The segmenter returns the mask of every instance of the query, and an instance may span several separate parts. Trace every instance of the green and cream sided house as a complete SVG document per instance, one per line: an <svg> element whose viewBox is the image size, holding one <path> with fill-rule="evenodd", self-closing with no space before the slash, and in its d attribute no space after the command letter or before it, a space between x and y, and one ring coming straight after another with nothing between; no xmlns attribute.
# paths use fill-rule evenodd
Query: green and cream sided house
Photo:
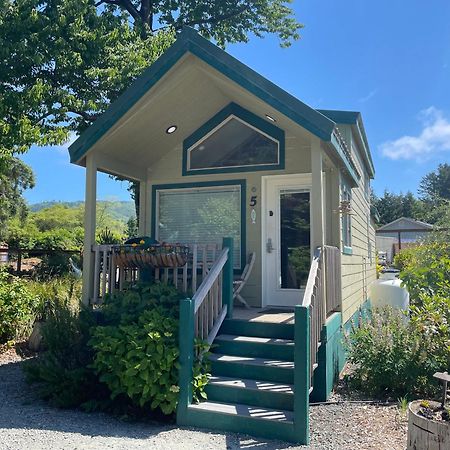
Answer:
<svg viewBox="0 0 450 450"><path fill-rule="evenodd" d="M307 443L309 401L326 400L344 363L343 337L351 322L367 308L369 286L375 278L375 236L370 209L370 180L375 173L360 113L312 109L190 29L184 29L172 47L141 75L107 111L69 147L71 162L86 167L86 201L83 273L83 298L86 303L99 303L104 295L124 288L127 280L140 279L139 270L120 266L110 246L95 246L96 196L96 175L99 171L137 181L140 185L139 232L162 243L188 245L190 250L185 266L152 268L152 278L177 285L188 297L181 304L180 341L180 396L177 415L178 423ZM196 336L214 343L211 358L211 379L207 389L209 399L199 404L192 404L192 379L193 341ZM240 295L251 308L244 308L232 297L235 284L253 254L255 259Z"/></svg>

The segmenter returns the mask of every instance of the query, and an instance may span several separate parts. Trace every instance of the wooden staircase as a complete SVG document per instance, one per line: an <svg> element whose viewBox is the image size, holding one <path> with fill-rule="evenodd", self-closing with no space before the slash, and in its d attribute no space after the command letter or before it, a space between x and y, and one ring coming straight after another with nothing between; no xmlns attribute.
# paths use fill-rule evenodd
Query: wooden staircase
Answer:
<svg viewBox="0 0 450 450"><path fill-rule="evenodd" d="M226 319L212 345L211 364L211 379L206 389L208 400L199 404L188 406L190 417L200 425L214 429L226 430L285 440L295 440L294 433L294 325Z"/></svg>
<svg viewBox="0 0 450 450"><path fill-rule="evenodd" d="M278 323L233 318L233 285L232 240L226 237L222 252L192 299L181 300L180 307L180 390L177 411L177 424L187 426L194 426L243 433L266 438L274 438L304 444L309 444L309 400L313 375L318 363L317 353L320 345L321 333L328 313L339 302L340 286L334 278L333 261L336 268L340 255L339 249L326 247L317 249L312 262L304 295L294 309L294 321ZM210 357L212 378L206 389L208 400L198 404L192 404L192 382L195 337L212 344ZM324 259L328 261L330 280L325 291Z"/></svg>

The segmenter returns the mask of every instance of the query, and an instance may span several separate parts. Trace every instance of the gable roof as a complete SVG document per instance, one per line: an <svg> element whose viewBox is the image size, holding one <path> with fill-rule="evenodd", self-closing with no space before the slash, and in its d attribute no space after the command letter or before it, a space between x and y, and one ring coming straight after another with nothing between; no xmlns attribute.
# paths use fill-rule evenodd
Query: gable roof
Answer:
<svg viewBox="0 0 450 450"><path fill-rule="evenodd" d="M392 229L392 231L396 231L395 225L399 223L400 222L405 221L412 225L409 227L413 230L422 229L434 229L433 225L425 222L416 220L411 218L403 217L402 217L393 221L378 228L378 230L387 230L385 231Z"/></svg>
<svg viewBox="0 0 450 450"><path fill-rule="evenodd" d="M358 183L359 175L348 152L343 151L343 144L336 136L336 124L331 118L307 105L265 78L200 35L193 28L185 27L179 34L175 42L166 52L138 77L124 93L116 100L108 108L89 128L85 130L69 148L71 162L79 163L96 142L110 130L118 121L129 110L185 55L189 53L194 55L299 125L322 140L330 143L354 181Z"/></svg>
<svg viewBox="0 0 450 450"><path fill-rule="evenodd" d="M362 144L363 154L364 160L370 176L373 178L375 173L373 161L371 155L367 137L364 127L361 113L356 111L328 110L319 109L318 111L338 124L350 125L356 132L358 134Z"/></svg>

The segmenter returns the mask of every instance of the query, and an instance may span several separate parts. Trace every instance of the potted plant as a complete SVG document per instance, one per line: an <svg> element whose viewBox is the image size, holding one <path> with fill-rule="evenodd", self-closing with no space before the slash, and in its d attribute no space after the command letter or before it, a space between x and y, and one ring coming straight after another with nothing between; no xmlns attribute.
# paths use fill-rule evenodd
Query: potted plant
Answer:
<svg viewBox="0 0 450 450"><path fill-rule="evenodd" d="M450 376L447 372L434 374L434 377L442 381L443 385L443 397L441 402L429 400L420 400L414 401L409 404L408 439L408 450L435 450L450 449L450 406L446 404L447 396L447 384L450 380Z"/></svg>

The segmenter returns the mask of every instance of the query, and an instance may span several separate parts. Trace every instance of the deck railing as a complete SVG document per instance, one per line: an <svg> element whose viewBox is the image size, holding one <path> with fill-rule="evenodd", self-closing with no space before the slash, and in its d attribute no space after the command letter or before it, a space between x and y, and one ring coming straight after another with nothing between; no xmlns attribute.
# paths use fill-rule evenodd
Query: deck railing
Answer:
<svg viewBox="0 0 450 450"><path fill-rule="evenodd" d="M179 341L180 354L179 358L180 366L179 385L180 389L177 410L177 423L183 425L187 424L188 407L192 402L193 367L195 355L195 340L200 339L211 345L225 317L232 318L233 308L233 238L223 238L223 248L214 264L204 279L193 297L183 300L180 305L180 318Z"/></svg>
<svg viewBox="0 0 450 450"><path fill-rule="evenodd" d="M204 279L211 269L220 250L218 244L187 244L190 248L188 262L183 267L169 268L160 268L150 269L151 277L154 280L172 284L183 292L186 293L190 292L195 293ZM126 268L119 265L115 260L113 249L114 245L94 245L92 249L94 256L94 280L92 288L91 301L92 304L101 303L107 294L113 294L115 290L121 291L130 283L138 281L141 276L140 270L136 268Z"/></svg>
<svg viewBox="0 0 450 450"><path fill-rule="evenodd" d="M341 311L342 300L341 269L341 251L336 247L328 246L324 246L323 256L324 260L324 271L326 291L326 310L327 316L334 312Z"/></svg>

